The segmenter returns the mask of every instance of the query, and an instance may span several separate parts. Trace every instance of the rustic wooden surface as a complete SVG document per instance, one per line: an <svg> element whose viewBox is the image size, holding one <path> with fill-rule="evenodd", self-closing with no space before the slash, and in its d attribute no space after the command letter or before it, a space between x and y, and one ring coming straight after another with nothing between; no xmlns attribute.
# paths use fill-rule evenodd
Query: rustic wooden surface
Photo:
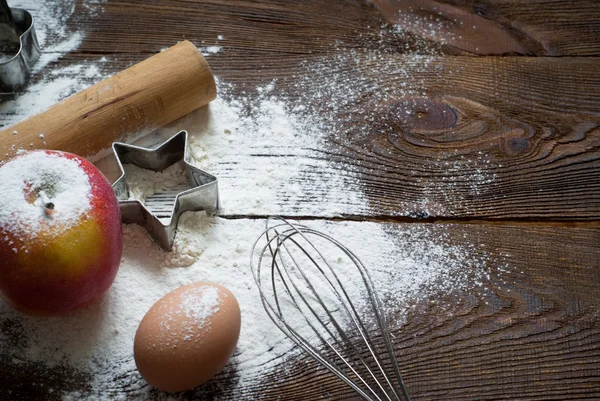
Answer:
<svg viewBox="0 0 600 401"><path fill-rule="evenodd" d="M600 8L596 1L538 0L460 0L408 2L422 5L416 17L441 16L448 32L461 40L445 41L421 31L417 23L401 41L390 34L383 47L373 49L371 44L381 33L382 24L395 21L393 2L377 1L388 15L384 16L372 5L361 1L192 1L107 1L98 15L77 14L67 23L89 32L78 50L47 66L52 69L105 54L111 60L107 68L117 72L184 38L202 46L214 45L217 35L223 35L223 51L208 59L214 73L241 91L277 80L291 100L301 96L294 84L305 62L317 62L337 49L353 49L359 62L332 66L330 74L346 71L348 78L367 77L360 101L335 110L337 126L321 156L334 162L332 169L355 171L366 190L369 208L358 211L339 200L342 219L379 221L391 231L405 224L443 225L457 244L477 242L493 262L487 298L453 293L455 309L441 311L428 304L421 305L395 335L407 386L414 400L576 400L600 398L600 128L600 102L596 93L600 83ZM285 400L312 399L354 399L352 392L305 357L292 364L282 362L279 369L264 375L257 366L255 382L244 389L243 399ZM87 390L90 374L59 367L50 370L1 358L0 371L0 400L55 400L60 390ZM233 378L223 373L200 390L183 394L181 399L234 399L227 386ZM2 321L0 355L23 337L10 322ZM422 90L423 96L403 96L395 89L407 79L388 67L401 65L412 70L407 85ZM410 54L419 45L423 35L436 51L423 68ZM126 397L137 385L124 378L109 393ZM377 116L365 130L357 130L361 109ZM241 173L233 167L217 167L216 175L226 178ZM330 78L326 69L313 75L316 87ZM318 193L293 201L313 203L321 199ZM301 210L292 214L310 218L341 218L328 214L304 216ZM316 103L309 106L326 114L328 105ZM482 30L477 36L463 27L474 25ZM247 218L243 210L225 218ZM281 211L295 206L282 202ZM504 264L511 267L504 271L494 270ZM4 93L0 98L7 102L12 96Z"/></svg>

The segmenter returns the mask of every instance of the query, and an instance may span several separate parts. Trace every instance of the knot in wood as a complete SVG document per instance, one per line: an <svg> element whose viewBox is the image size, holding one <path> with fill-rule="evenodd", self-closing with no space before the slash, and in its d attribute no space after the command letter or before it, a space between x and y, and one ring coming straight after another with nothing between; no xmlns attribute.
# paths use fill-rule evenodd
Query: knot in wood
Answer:
<svg viewBox="0 0 600 401"><path fill-rule="evenodd" d="M388 116L389 121L396 121L404 130L421 133L434 132L451 128L457 123L457 116L454 110L447 104L439 100L424 98L412 98L405 99L388 106L389 111Z"/></svg>
<svg viewBox="0 0 600 401"><path fill-rule="evenodd" d="M503 135L500 142L500 147L503 152L509 155L516 155L521 154L527 151L530 147L530 143L526 136L526 132L520 128L514 128Z"/></svg>

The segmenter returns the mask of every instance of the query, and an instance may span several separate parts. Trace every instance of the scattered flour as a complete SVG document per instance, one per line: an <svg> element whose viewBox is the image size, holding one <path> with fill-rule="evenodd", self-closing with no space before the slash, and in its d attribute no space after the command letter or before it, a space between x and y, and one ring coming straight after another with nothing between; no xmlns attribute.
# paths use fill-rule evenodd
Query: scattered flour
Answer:
<svg viewBox="0 0 600 401"><path fill-rule="evenodd" d="M345 214L367 213L368 207L358 184L358 174L352 167L340 166L328 161L325 142L329 133L323 118L316 115L306 115L302 109L290 104L284 96L275 96L273 83L258 89L256 96L233 96L229 94L232 89L228 84L218 82L219 97L206 107L179 120L160 130L163 140L181 129L187 129L190 135L190 162L218 177L221 205L220 215L271 215L275 214L335 216Z"/></svg>
<svg viewBox="0 0 600 401"><path fill-rule="evenodd" d="M84 0L83 5L91 17L96 17L100 14L104 13L104 9L103 4L104 4L109 0Z"/></svg>
<svg viewBox="0 0 600 401"><path fill-rule="evenodd" d="M180 313L193 323L196 328L204 327L208 318L219 312L222 301L220 298L219 292L216 287L208 286L202 286L193 288L181 295L181 307L180 311L175 313Z"/></svg>
<svg viewBox="0 0 600 401"><path fill-rule="evenodd" d="M25 348L15 350L14 358L54 365L66 364L92 373L91 391L66 394L65 399L90 400L122 397L121 388L129 388L128 399L170 399L167 395L153 391L138 375L132 357L133 338L140 320L152 304L167 292L185 284L206 280L220 283L234 292L242 309L242 332L232 362L236 367L236 383L231 392L262 379L264 371L284 363L276 357L283 355L294 356L297 351L290 342L270 321L264 311L247 263L252 242L264 227L261 220L229 220L207 217L200 213L186 213L181 218L174 250L166 254L153 244L143 229L134 225L125 226L125 249L119 274L113 286L101 303L66 317L42 321L21 316L4 304L0 304L0 316L22 326L27 335ZM276 98L266 97L260 100L257 114L246 116L243 112L244 101L219 100L211 106L207 130L196 133L197 139L192 149L194 160L202 167L212 167L221 181L224 213L251 213L257 210L274 211L282 199L296 198L297 212L306 213L308 205L318 204L320 213L340 213L345 210L335 200L343 198L347 187L356 185L356 176L329 174L330 181L303 188L303 180L295 180L311 169L326 171L332 167L325 161L309 165L300 157L297 163L281 163L281 158L300 145L300 155L309 159L319 154L314 145L306 142L308 136L316 132L313 126L309 132L302 132L303 122L295 120L286 103ZM440 235L420 226L403 227L366 223L324 223L316 221L313 225L326 229L356 252L368 265L388 310L398 311L405 320L413 306L453 291L485 292L485 284L489 271L481 261L471 259L469 246L447 246ZM249 168L247 177L231 176L222 170L218 160L243 162ZM274 154L260 154L260 137L281 144ZM355 207L365 203L356 198L344 206ZM315 202L314 193L324 193L323 202ZM250 204L247 208L239 208L242 197ZM396 318L394 329L405 321ZM189 266L185 269L173 269L174 266ZM364 246L365 238L369 238L369 247Z"/></svg>
<svg viewBox="0 0 600 401"><path fill-rule="evenodd" d="M0 106L0 126L5 127L16 123L30 116L38 113L48 108L59 101L87 87L105 77L100 70L99 65L107 61L105 57L97 61L84 61L78 64L60 68L51 68L52 63L57 61L67 54L78 49L85 36L84 32L70 30L68 22L77 17L75 13L77 1L73 0L16 0L10 2L10 7L27 9L32 15L37 36L42 50L41 58L34 64L32 78L30 83L23 92L15 94L13 99L3 102ZM91 14L101 12L103 0L83 0L82 4L87 12Z"/></svg>
<svg viewBox="0 0 600 401"><path fill-rule="evenodd" d="M24 91L20 93L13 99L0 104L0 123L4 126L8 126L17 123L30 116L43 111L58 102L88 87L94 80L98 80L101 76L96 65L92 63L86 63L80 65L72 66L53 70L47 74L47 78L31 84Z"/></svg>
<svg viewBox="0 0 600 401"><path fill-rule="evenodd" d="M81 4L89 14L95 14L103 12L102 4L107 0L83 0L79 1L73 0L13 0L8 2L11 8L21 8L26 10L32 14L37 37L42 47L53 46L72 36L73 32L68 29L68 22L77 17L75 15L77 3Z"/></svg>
<svg viewBox="0 0 600 401"><path fill-rule="evenodd" d="M71 315L55 319L42 320L24 317L0 301L0 319L27 333L22 346L9 350L15 360L35 361L48 367L66 365L91 374L92 380L89 390L64 395L68 400L124 399L122 388L128 388L127 399L144 400L171 399L168 395L154 391L138 376L132 356L133 340L139 322L148 309L166 293L183 285L201 281L216 282L230 289L239 301L242 314L242 329L239 342L231 364L236 381L228 391L233 394L262 379L265 371L283 365L280 355L297 356L297 349L270 321L263 308L248 262L253 243L264 228L264 219L240 219L236 217L273 215L330 217L365 214L370 210L359 171L349 162L333 162L327 150L329 140L342 144L359 143L370 127L382 121L381 115L356 115L361 102L368 101L385 103L399 97L428 96L417 78L439 63L434 48L408 54L400 64L397 58L387 58L380 48L403 33L387 29L372 49L362 53L341 46L328 55L300 66L313 74L300 77L297 89L303 96L279 92L277 81L269 82L245 94L224 82L219 82L219 98L206 107L160 130L158 135L168 136L182 128L190 132L190 161L218 177L222 209L219 217L209 217L200 211L181 215L173 251L165 252L152 242L143 228L135 225L124 226L125 249L117 279L101 302ZM358 222L329 222L314 220L310 226L328 233L353 250L368 267L387 311L396 313L392 329L400 328L416 305L432 302L456 293L485 297L490 271L488 259L469 242L457 245L444 226L410 225ZM23 94L0 107L4 124L21 120L26 113L32 114L81 89L102 76L96 63L83 63L44 75ZM144 183L138 196L142 198L172 179L163 175ZM377 66L372 73L358 81L346 71ZM39 8L64 7L74 2L64 1L53 3L46 0ZM45 37L47 44L65 43L60 33ZM405 214L429 209L428 202L422 205L410 205ZM201 48L206 55L221 52L220 45ZM478 184L494 178L483 175L471 184L475 193ZM397 86L384 85L386 75L396 77ZM424 199L436 195L432 187L421 194ZM353 132L342 129L357 118ZM411 86L402 85L403 78L410 78ZM91 8L103 1L87 1ZM4 338L15 334L9 331L0 333ZM196 390L197 399L203 395L202 387ZM452 164L459 168L472 161ZM444 306L451 312L454 305L450 302ZM440 157L441 169L447 161Z"/></svg>
<svg viewBox="0 0 600 401"><path fill-rule="evenodd" d="M72 35L72 32L67 29L67 22L74 16L76 4L75 0L14 0L9 3L10 7L26 9L32 15L37 36L41 47L52 46L56 45Z"/></svg>
<svg viewBox="0 0 600 401"><path fill-rule="evenodd" d="M77 32L72 34L69 38L59 43L42 49L42 54L33 67L33 74L38 73L46 68L49 64L58 60L66 54L78 48L83 39L83 35ZM53 75L57 75L56 71L52 71Z"/></svg>
<svg viewBox="0 0 600 401"><path fill-rule="evenodd" d="M156 304L156 314L163 317L159 320L158 327L159 331L158 335L162 338L168 340L164 345L177 348L180 338L184 341L198 341L203 334L210 331L210 318L217 313L218 313L223 302L221 295L216 287L207 285L186 287L176 294L173 294ZM175 327L181 329L174 333ZM163 345L159 343L159 347Z"/></svg>
<svg viewBox="0 0 600 401"><path fill-rule="evenodd" d="M103 399L119 396L122 388L129 388L128 399L163 399L163 395L151 391L136 372L132 356L133 338L141 318L154 303L168 292L183 285L203 281L216 282L231 290L239 301L242 315L242 328L239 342L232 361L236 366L236 386L229 391L243 390L245 384L259 381L266 371L286 362L277 358L282 355L296 356L295 347L270 321L263 308L248 264L250 249L266 223L262 220L231 220L207 217L201 212L188 212L181 217L180 230L195 225L204 229L191 231L206 248L192 265L184 269L174 269L155 259L149 250L158 248L137 225L125 225L125 248L121 266L114 284L101 302L66 317L40 320L21 315L0 302L1 320L10 319L14 327L21 326L27 335L24 348L13 350L15 358L24 358L51 366L64 363L92 373L93 379L91 394L80 394L76 399ZM471 294L484 295L489 271L484 259L473 258L470 244L447 246L444 226L411 225L347 222L327 222L313 221L310 226L330 234L354 251L368 267L387 310L401 311L400 317L407 318L413 305L439 299L440 293L449 294L467 291ZM404 319L397 319L392 329L402 326ZM366 237L370 246L364 246Z"/></svg>
<svg viewBox="0 0 600 401"><path fill-rule="evenodd" d="M200 48L202 54L205 56L218 53L220 50L221 52L222 47L217 45L212 45L214 46L209 46Z"/></svg>

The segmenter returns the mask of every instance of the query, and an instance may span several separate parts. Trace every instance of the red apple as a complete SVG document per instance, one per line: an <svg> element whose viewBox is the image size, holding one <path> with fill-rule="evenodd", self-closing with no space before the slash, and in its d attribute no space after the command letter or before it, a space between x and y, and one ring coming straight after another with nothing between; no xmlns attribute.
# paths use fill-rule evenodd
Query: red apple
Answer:
<svg viewBox="0 0 600 401"><path fill-rule="evenodd" d="M65 314L98 300L112 284L116 276L122 255L123 237L120 212L117 198L109 182L95 166L83 158L67 152L42 150L23 153L0 167L0 296L17 310L33 316L55 316Z"/></svg>

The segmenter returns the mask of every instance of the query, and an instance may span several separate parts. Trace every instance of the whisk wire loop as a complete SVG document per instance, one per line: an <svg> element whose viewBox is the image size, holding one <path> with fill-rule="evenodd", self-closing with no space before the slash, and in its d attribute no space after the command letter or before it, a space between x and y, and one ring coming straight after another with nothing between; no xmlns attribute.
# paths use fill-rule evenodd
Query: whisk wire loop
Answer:
<svg viewBox="0 0 600 401"><path fill-rule="evenodd" d="M372 381L388 401L410 400L398 366L381 303L374 289L372 280L366 268L356 255L338 241L328 235L301 225L294 225L283 219L282 223L271 225L268 219L264 230L252 248L251 261L252 273L257 284L263 305L269 317L286 335L365 399L383 401L377 392L366 380ZM359 311L345 287L340 276L315 244L309 240L308 236L324 240L333 245L345 255L355 267L365 288L369 306L382 338L397 382L396 387L385 368L382 356L375 350L375 342L369 333ZM289 322L285 315L295 311L299 313L325 349L330 349L340 361L334 362L323 356L322 351L313 344ZM373 370L344 328L346 323L350 323L375 365ZM332 309L320 292L327 290L340 305ZM313 284L314 278L309 277L308 271L314 271L325 286L321 288ZM270 258L270 270L261 269L267 258ZM265 275L269 277L270 288L264 286ZM360 373L358 367L366 372L369 379L365 379ZM346 319L342 321L335 317L341 313ZM259 242L266 238L266 245L259 247ZM349 373L342 370L342 365L348 369ZM403 399L398 392L397 387L402 391ZM255 264L255 255L259 256ZM379 380L376 371L383 380Z"/></svg>
<svg viewBox="0 0 600 401"><path fill-rule="evenodd" d="M321 268L314 258L303 248L301 248L303 252L322 275L330 286L337 299L342 302L342 306L351 318L358 329L361 336L371 353L374 353L369 343L370 339L362 321L359 316L350 298L342 286L341 289L347 302L353 312L351 313L337 289L326 275L325 271ZM385 389L377 380L376 376L355 346L353 342L348 338L338 321L322 299L303 271L300 268L299 271L306 281L308 288L326 313L328 318L342 338L351 348L369 374L375 381L381 390L385 393ZM326 339L319 332L306 316L304 317L307 322L323 343L327 345L358 378L371 392L380 401L379 396L359 374L343 355ZM319 315L312 306L292 279L287 269L283 269L285 270L295 291L314 317L319 320ZM285 240L289 240L294 244L300 247L299 243L291 237L302 233L296 231L285 236L280 246L287 252L289 257L297 268L300 266L285 244ZM302 310L293 294L289 291L289 287L284 283L295 307L299 310ZM325 324L324 327L327 332L338 346L342 346L341 342L333 334ZM276 262L276 258L273 258L272 269L281 270ZM341 286L341 282L334 270L332 272L337 282ZM384 371L378 361L376 361L381 372L384 373ZM271 253L276 256L279 250L277 249ZM387 394L385 394L388 401L393 401ZM315 251L322 257L319 251L315 247ZM322 260L331 268L325 259ZM283 316L280 308L279 315ZM285 280L281 274L282 280Z"/></svg>
<svg viewBox="0 0 600 401"><path fill-rule="evenodd" d="M262 292L262 286L257 277L260 273L260 262L262 258L262 253L254 276L259 288L261 292L261 301L269 317L282 332L283 332L298 345L310 354L314 358L347 384L351 387L364 398L368 400L371 400L370 396L366 393L346 376L337 366L330 363L327 359L323 358L317 349L312 344L308 342L294 330L292 326L288 324L268 301ZM312 329L320 336L317 331L311 323L309 323ZM279 302L276 301L277 307L279 309ZM358 373L352 369L354 374ZM334 351L339 354L337 350Z"/></svg>

